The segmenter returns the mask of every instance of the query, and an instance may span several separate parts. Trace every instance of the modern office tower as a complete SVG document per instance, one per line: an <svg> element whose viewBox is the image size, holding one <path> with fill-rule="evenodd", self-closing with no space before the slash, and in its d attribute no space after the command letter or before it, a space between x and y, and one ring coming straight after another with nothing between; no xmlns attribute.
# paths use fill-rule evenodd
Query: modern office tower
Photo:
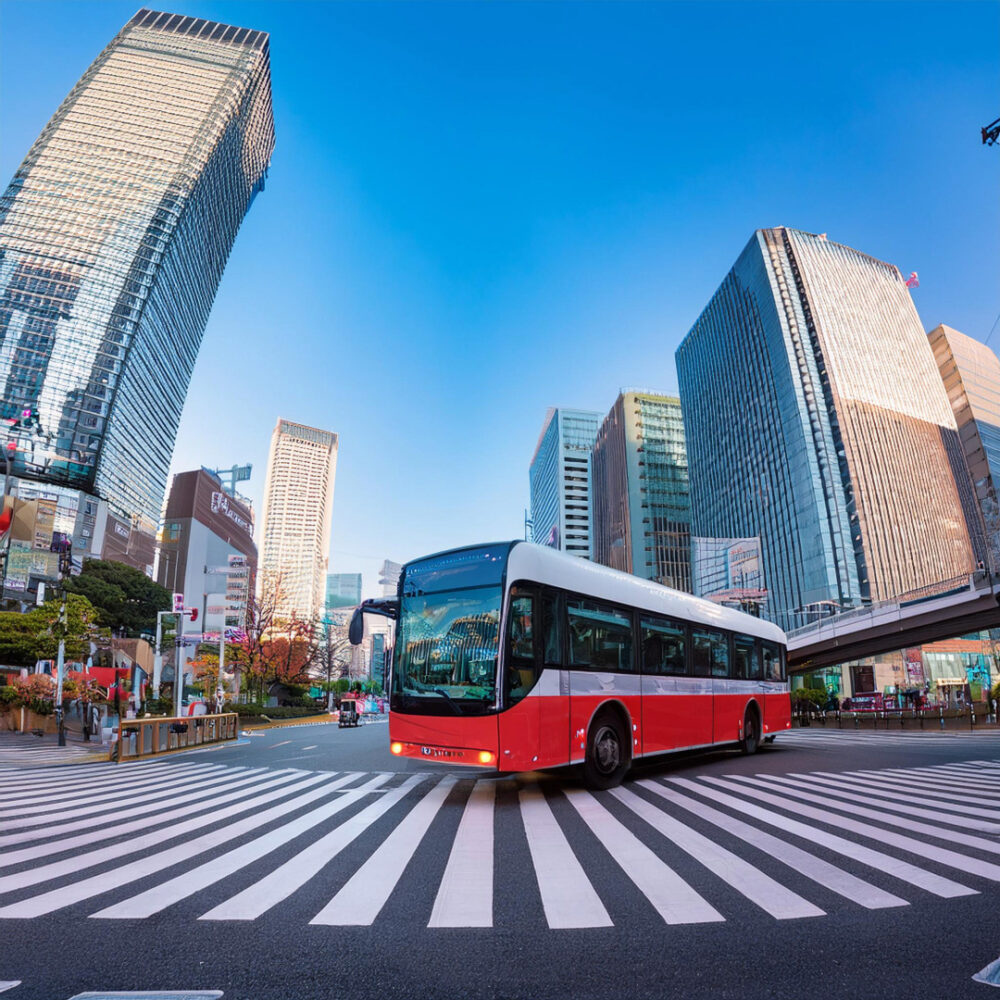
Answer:
<svg viewBox="0 0 1000 1000"><path fill-rule="evenodd" d="M187 388L215 293L239 225L264 180L274 144L267 33L143 8L130 20L84 73L36 140L0 200L0 418L17 423L2 430L18 445L12 471L20 478L72 487L100 500L127 525L144 527L151 538L159 521L172 450Z"/></svg>
<svg viewBox="0 0 1000 1000"><path fill-rule="evenodd" d="M959 491L967 480L955 420L909 292L897 268L824 237L785 228L758 230L678 349L676 356L689 460L693 536L760 539L768 615L787 628L813 621L822 610L884 599L969 572L976 565Z"/></svg>
<svg viewBox="0 0 1000 1000"><path fill-rule="evenodd" d="M355 607L361 603L362 576L359 572L355 574L327 574L325 606L326 610L331 610L336 608Z"/></svg>
<svg viewBox="0 0 1000 1000"><path fill-rule="evenodd" d="M591 512L590 507L591 453L601 419L598 412L559 408L549 408L529 470L532 530L532 540L587 559L591 554Z"/></svg>
<svg viewBox="0 0 1000 1000"><path fill-rule="evenodd" d="M397 595L398 587L402 569L402 564L387 559L383 561L383 564L379 573L379 584L381 588L381 596L391 598Z"/></svg>
<svg viewBox="0 0 1000 1000"><path fill-rule="evenodd" d="M992 572L1000 572L1000 407L1000 360L988 346L945 325L939 325L927 335L958 427L958 432L978 503L978 513L984 521ZM976 519L973 515L969 520L974 523Z"/></svg>
<svg viewBox="0 0 1000 1000"><path fill-rule="evenodd" d="M279 419L272 436L264 493L260 555L260 593L263 600L273 600L276 618L312 618L322 611L325 603L326 572L330 539L338 438L335 433Z"/></svg>
<svg viewBox="0 0 1000 1000"><path fill-rule="evenodd" d="M621 393L600 427L592 453L592 558L599 563L685 591L691 591L690 532L690 511L687 462L680 402L678 398L631 390Z"/></svg>

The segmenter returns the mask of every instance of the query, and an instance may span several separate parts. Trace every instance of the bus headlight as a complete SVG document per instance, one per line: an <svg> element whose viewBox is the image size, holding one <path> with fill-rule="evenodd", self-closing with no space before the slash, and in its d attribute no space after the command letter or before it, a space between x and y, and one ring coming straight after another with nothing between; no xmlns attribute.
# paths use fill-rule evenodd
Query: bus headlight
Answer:
<svg viewBox="0 0 1000 1000"><path fill-rule="evenodd" d="M495 754L489 751L483 750L478 753L479 762L482 764L487 765L495 763Z"/></svg>
<svg viewBox="0 0 1000 1000"><path fill-rule="evenodd" d="M390 745L390 750L392 754L397 755L402 754L403 746L401 742L392 742Z"/></svg>

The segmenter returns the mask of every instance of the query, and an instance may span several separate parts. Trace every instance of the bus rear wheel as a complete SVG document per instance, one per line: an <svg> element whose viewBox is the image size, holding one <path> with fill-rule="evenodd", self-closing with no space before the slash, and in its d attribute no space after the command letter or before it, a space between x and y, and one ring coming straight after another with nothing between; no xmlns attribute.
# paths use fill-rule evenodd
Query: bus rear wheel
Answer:
<svg viewBox="0 0 1000 1000"><path fill-rule="evenodd" d="M583 770L585 783L591 789L600 790L619 786L630 764L628 748L623 732L622 724L613 711L601 711L591 724Z"/></svg>
<svg viewBox="0 0 1000 1000"><path fill-rule="evenodd" d="M740 745L742 752L747 755L752 755L759 749L761 736L759 718L755 710L751 708L746 711L743 729L743 735Z"/></svg>

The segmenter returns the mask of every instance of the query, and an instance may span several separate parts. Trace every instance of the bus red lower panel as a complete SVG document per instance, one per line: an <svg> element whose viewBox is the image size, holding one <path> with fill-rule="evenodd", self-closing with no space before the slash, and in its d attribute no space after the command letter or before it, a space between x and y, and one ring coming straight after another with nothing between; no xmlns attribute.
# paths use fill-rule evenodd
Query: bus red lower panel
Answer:
<svg viewBox="0 0 1000 1000"><path fill-rule="evenodd" d="M641 678L642 696L641 752L645 754L653 754L690 746L703 746L712 742L712 715L711 688L705 679L644 674Z"/></svg>
<svg viewBox="0 0 1000 1000"><path fill-rule="evenodd" d="M498 716L494 714L482 716L446 716L407 714L390 711L389 722L390 738L393 751L397 755L433 761L480 766L496 764L498 751ZM483 760L480 754L492 754L492 761Z"/></svg>
<svg viewBox="0 0 1000 1000"><path fill-rule="evenodd" d="M790 694L785 690L778 693L769 693L765 695L765 702L764 735L773 735L789 729L791 725L791 709Z"/></svg>
<svg viewBox="0 0 1000 1000"><path fill-rule="evenodd" d="M499 769L505 771L522 771L565 764L569 759L569 699L557 694L550 696L532 694L499 715Z"/></svg>

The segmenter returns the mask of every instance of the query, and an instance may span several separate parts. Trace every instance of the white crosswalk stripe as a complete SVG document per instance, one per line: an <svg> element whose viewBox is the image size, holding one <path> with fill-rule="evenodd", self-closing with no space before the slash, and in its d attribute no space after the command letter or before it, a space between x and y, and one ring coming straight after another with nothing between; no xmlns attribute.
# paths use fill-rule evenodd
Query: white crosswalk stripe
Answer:
<svg viewBox="0 0 1000 1000"><path fill-rule="evenodd" d="M665 924L739 922L750 909L776 920L816 919L846 907L873 910L998 891L1000 871L1000 758L907 768L642 778L611 792L589 793L568 780L527 776L504 779L442 774L336 773L159 761L123 767L88 765L27 772L0 768L0 920L29 920L72 908L72 915L119 921L174 918L231 921L294 918L318 927L369 926L385 919L392 898L423 886L414 919L427 928L496 927L508 894L516 893L519 913L529 892L544 928L604 928L630 918L629 898L654 911ZM497 848L521 856L517 887L497 881Z"/></svg>
<svg viewBox="0 0 1000 1000"><path fill-rule="evenodd" d="M81 761L90 758L99 759L107 757L108 747L95 743L88 747L75 744L69 744L62 747L48 743L21 741L5 741L0 748L0 764L15 764L23 766L31 766L44 765L59 762L68 762Z"/></svg>
<svg viewBox="0 0 1000 1000"><path fill-rule="evenodd" d="M823 726L793 729L778 733L775 746L840 746L855 745L888 746L895 745L902 747L910 745L943 742L993 750L1000 745L1000 729L974 730L970 728L961 730L938 730L936 720L927 718L924 730L917 730L919 723L907 720L907 728L886 728L883 722L878 729L855 729L852 724L845 724L844 728L839 728L833 723Z"/></svg>

